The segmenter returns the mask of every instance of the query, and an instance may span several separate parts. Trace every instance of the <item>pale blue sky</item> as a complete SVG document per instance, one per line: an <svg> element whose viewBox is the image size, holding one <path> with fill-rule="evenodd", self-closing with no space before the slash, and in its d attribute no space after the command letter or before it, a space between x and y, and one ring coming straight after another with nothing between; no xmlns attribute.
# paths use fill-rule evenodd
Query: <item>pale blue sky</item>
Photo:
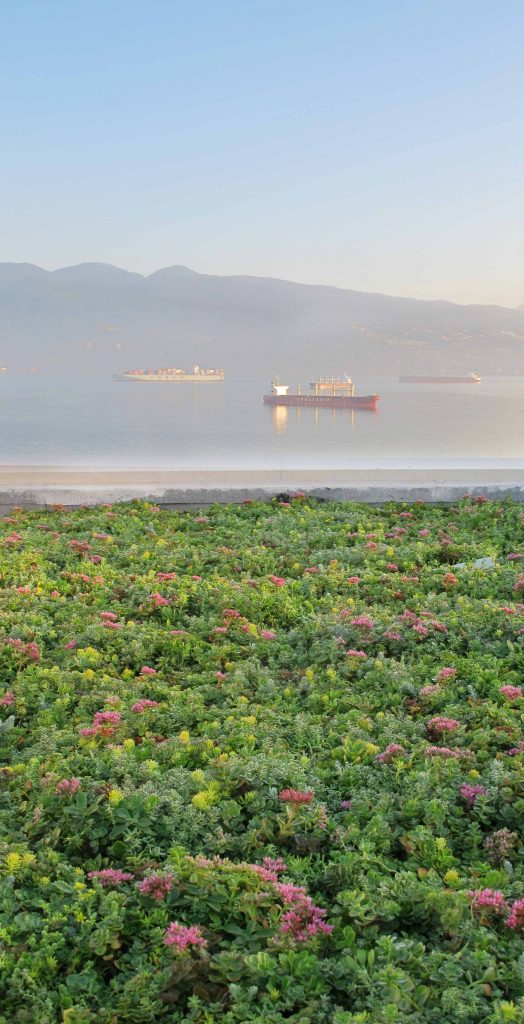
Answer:
<svg viewBox="0 0 524 1024"><path fill-rule="evenodd" d="M146 273L176 262L203 272L257 274L373 291L514 305L524 302L524 0L250 0L0 0L0 260L31 261L50 268L94 259Z"/></svg>

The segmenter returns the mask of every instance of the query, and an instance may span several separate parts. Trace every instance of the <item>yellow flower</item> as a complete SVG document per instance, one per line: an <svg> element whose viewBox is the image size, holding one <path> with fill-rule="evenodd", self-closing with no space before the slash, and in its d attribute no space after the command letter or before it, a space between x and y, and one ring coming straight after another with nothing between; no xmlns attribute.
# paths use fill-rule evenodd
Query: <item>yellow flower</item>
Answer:
<svg viewBox="0 0 524 1024"><path fill-rule="evenodd" d="M13 851L8 854L6 858L6 867L9 874L16 874L34 865L36 861L36 859L34 855L30 853L20 853Z"/></svg>
<svg viewBox="0 0 524 1024"><path fill-rule="evenodd" d="M117 806L124 798L123 793L117 788L111 788L108 794L108 798L111 805Z"/></svg>
<svg viewBox="0 0 524 1024"><path fill-rule="evenodd" d="M126 738L123 742L123 746L125 750L125 751L129 752L133 750L135 746L135 741L131 738Z"/></svg>
<svg viewBox="0 0 524 1024"><path fill-rule="evenodd" d="M179 738L182 743L187 744L190 742L190 735L188 731L186 730L182 730L179 734Z"/></svg>
<svg viewBox="0 0 524 1024"><path fill-rule="evenodd" d="M218 795L215 790L208 789L200 791L192 797L192 804L199 810L203 811L208 809L216 803L218 799Z"/></svg>
<svg viewBox="0 0 524 1024"><path fill-rule="evenodd" d="M445 873L444 877L444 881L449 885L459 883L459 876L458 872L454 869L450 869Z"/></svg>

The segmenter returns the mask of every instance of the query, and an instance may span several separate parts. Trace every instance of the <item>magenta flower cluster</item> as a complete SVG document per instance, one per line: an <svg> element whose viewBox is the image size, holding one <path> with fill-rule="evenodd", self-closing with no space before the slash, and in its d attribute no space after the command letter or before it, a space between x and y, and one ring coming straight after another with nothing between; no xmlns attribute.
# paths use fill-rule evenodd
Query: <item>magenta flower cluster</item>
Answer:
<svg viewBox="0 0 524 1024"><path fill-rule="evenodd" d="M286 883L276 883L274 886L275 890L281 898L285 907L289 908L282 914L279 932L299 942L304 942L320 933L330 934L334 928L325 922L326 910L315 905L311 897L307 895L302 887Z"/></svg>
<svg viewBox="0 0 524 1024"><path fill-rule="evenodd" d="M376 761L380 763L389 763L397 756L405 754L404 748L399 743L392 743L387 746L384 751L376 755Z"/></svg>
<svg viewBox="0 0 524 1024"><path fill-rule="evenodd" d="M134 876L132 873L126 872L119 869L109 868L88 872L88 878L93 879L97 879L99 883L103 886L119 885L121 883L133 880Z"/></svg>
<svg viewBox="0 0 524 1024"><path fill-rule="evenodd" d="M142 894L151 896L154 899L161 900L172 890L174 882L174 876L170 873L163 874L159 873L154 873L143 879L138 885L138 889Z"/></svg>
<svg viewBox="0 0 524 1024"><path fill-rule="evenodd" d="M453 732L460 728L461 723L456 719L443 716L435 716L428 721L427 725L428 731L438 734L445 732Z"/></svg>
<svg viewBox="0 0 524 1024"><path fill-rule="evenodd" d="M169 925L165 935L164 941L167 946L174 946L177 952L181 952L191 946L203 948L207 946L207 942L203 936L198 926L186 926L182 925L177 922L174 922Z"/></svg>
<svg viewBox="0 0 524 1024"><path fill-rule="evenodd" d="M312 802L314 794L311 790L302 791L289 788L285 788L280 791L279 796L280 801L297 805L308 804Z"/></svg>

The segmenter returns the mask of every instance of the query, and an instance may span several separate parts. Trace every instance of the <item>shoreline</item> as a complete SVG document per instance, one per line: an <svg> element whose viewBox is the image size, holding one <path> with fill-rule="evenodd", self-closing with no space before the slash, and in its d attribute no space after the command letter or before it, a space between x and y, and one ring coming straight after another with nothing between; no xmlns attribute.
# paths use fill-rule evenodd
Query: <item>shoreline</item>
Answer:
<svg viewBox="0 0 524 1024"><path fill-rule="evenodd" d="M347 500L377 503L393 500L405 502L420 500L431 502L455 501L466 493L497 498L508 497L524 502L524 460L506 460L506 465L434 466L356 467L348 469L193 469L147 470L143 469L34 466L0 466L0 509L5 510L17 505L28 508L42 508L54 504L73 506L132 501L136 499L147 500L169 507L192 507L214 503L236 503L248 500L267 500L276 495L297 490L323 500Z"/></svg>

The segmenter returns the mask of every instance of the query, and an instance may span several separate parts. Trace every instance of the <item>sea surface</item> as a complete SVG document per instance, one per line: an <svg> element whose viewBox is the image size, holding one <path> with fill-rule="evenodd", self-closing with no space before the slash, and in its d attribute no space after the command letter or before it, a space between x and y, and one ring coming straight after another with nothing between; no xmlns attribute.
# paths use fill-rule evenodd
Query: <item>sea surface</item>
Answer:
<svg viewBox="0 0 524 1024"><path fill-rule="evenodd" d="M515 460L524 466L524 377L487 377L478 385L403 385L394 377L368 376L358 380L357 393L379 392L381 398L377 411L308 409L263 406L262 395L270 387L265 380L228 378L224 383L115 383L110 374L56 375L9 373L0 376L0 463L15 465L175 469L248 468L307 468L465 465L502 466Z"/></svg>

